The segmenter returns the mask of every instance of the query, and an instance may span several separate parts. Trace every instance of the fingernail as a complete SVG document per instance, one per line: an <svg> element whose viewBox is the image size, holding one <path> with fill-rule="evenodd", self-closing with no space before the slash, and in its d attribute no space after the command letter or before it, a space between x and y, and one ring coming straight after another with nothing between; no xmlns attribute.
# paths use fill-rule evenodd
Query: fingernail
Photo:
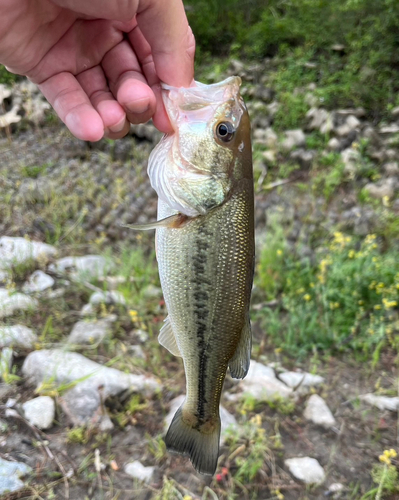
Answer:
<svg viewBox="0 0 399 500"><path fill-rule="evenodd" d="M124 127L126 122L126 118L124 116L118 123L114 125L109 127L109 130L114 133L118 133L122 131Z"/></svg>
<svg viewBox="0 0 399 500"><path fill-rule="evenodd" d="M129 112L136 114L143 114L149 111L150 107L150 106L147 99L144 100L134 101L126 105Z"/></svg>

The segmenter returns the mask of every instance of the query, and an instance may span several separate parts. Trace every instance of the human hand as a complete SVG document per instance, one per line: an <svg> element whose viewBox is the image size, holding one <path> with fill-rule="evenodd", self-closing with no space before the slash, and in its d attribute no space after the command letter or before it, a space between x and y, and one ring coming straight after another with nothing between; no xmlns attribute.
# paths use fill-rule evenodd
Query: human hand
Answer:
<svg viewBox="0 0 399 500"><path fill-rule="evenodd" d="M175 86L188 86L192 83L195 42L187 21L181 0L92 0L88 2L80 0L0 0L0 61L11 72L24 75L37 84L60 118L74 135L83 140L96 141L105 136L115 139L126 135L131 123L144 123L152 117L157 128L164 132L171 131L171 126L161 100L160 81Z"/></svg>

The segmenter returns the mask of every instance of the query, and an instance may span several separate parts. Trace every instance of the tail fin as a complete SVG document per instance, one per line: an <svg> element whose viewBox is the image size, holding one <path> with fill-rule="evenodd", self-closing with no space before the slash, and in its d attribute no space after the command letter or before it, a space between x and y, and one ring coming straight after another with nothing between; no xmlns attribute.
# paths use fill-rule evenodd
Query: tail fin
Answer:
<svg viewBox="0 0 399 500"><path fill-rule="evenodd" d="M165 441L168 451L184 455L189 457L193 466L199 473L207 475L213 475L216 470L219 453L220 425L220 419L218 415L217 422L213 425L214 429L210 432L205 432L193 427L183 420L182 409L182 405L177 411L166 434ZM203 427L208 425L204 423Z"/></svg>

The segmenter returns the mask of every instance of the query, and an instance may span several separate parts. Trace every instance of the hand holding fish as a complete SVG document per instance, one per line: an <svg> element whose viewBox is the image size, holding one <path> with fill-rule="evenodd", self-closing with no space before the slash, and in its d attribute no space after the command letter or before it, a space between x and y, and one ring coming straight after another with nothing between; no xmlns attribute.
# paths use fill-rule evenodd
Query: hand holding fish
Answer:
<svg viewBox="0 0 399 500"><path fill-rule="evenodd" d="M162 131L169 133L171 126L162 102L160 82L176 86L189 86L193 80L194 38L187 21L181 0L117 0L110 1L96 0L87 1L72 0L0 0L0 61L11 72L24 75L37 84L61 119L75 136L83 140L96 141L105 136L112 138L121 138L129 131L129 123L144 123L152 117L156 126Z"/></svg>

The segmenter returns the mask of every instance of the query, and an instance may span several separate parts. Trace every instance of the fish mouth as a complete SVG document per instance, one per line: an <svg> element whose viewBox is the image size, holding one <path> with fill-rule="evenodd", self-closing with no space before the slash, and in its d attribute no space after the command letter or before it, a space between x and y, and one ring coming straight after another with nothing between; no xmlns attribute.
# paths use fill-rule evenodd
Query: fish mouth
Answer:
<svg viewBox="0 0 399 500"><path fill-rule="evenodd" d="M240 99L239 91L241 84L241 78L237 76L231 76L220 82L208 85L197 82L191 87L176 87L161 83L163 101L170 121L175 132L177 132L179 127L179 116L184 113L186 120L190 120L190 116L195 115L195 121L199 120L203 122L208 122L214 114L216 109L224 103L235 102Z"/></svg>

